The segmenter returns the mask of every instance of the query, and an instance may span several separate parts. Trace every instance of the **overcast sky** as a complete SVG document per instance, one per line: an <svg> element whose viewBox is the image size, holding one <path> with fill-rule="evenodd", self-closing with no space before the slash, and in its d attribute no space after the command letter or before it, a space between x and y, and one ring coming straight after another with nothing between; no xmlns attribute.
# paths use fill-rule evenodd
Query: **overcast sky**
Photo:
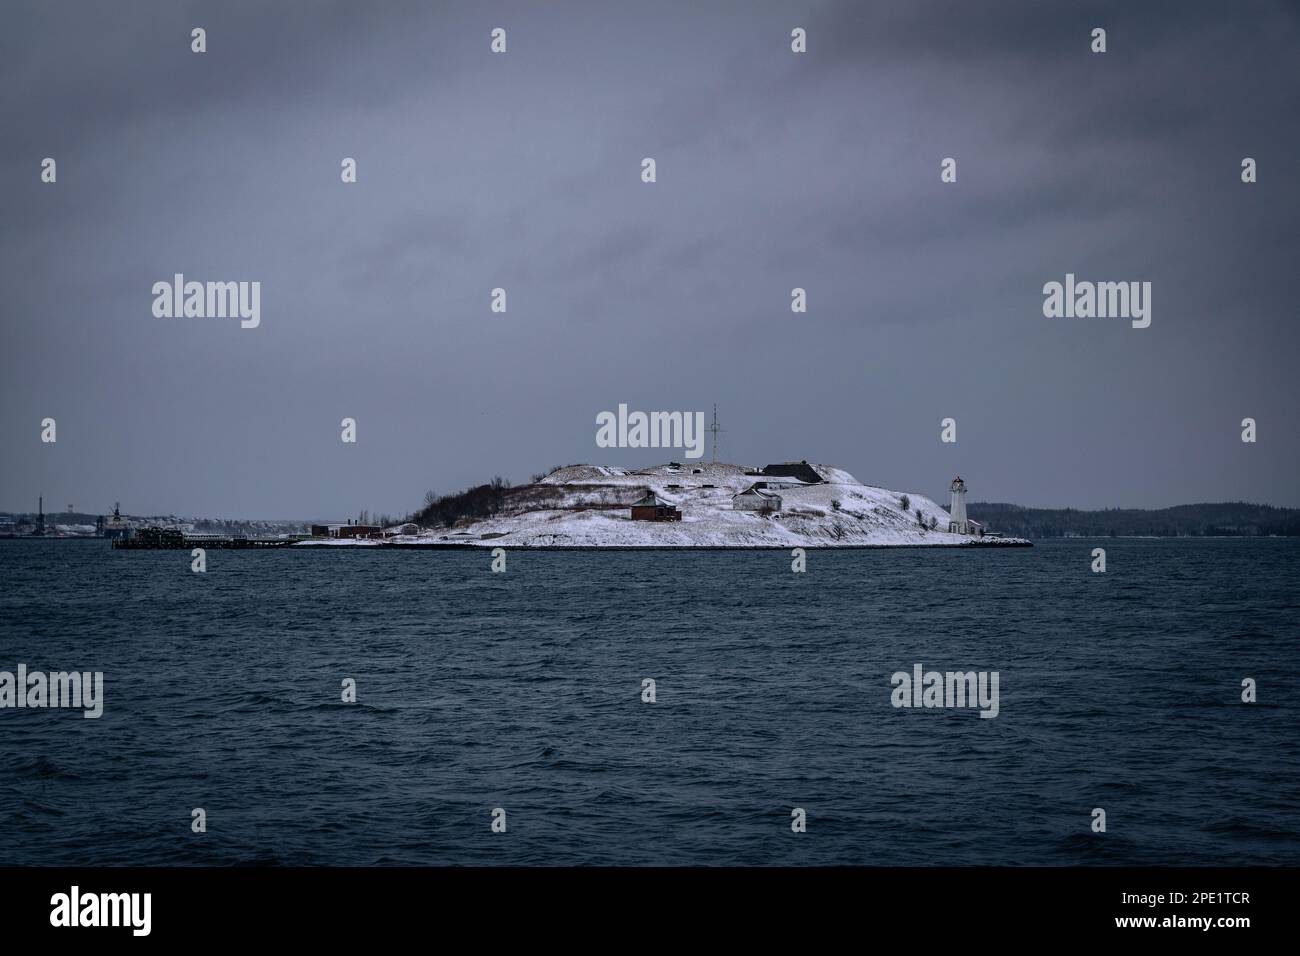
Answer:
<svg viewBox="0 0 1300 956"><path fill-rule="evenodd" d="M592 461L637 467L681 454L595 447L600 410L720 410L723 459L752 464L800 458L842 466L864 482L938 497L960 471L973 499L1089 508L1239 499L1299 506L1297 251L1300 247L1300 7L1293 3L590 2L40 2L0 7L0 442L0 509L47 508L239 517L327 518L416 508L427 488L448 492L499 474L517 482L557 464ZM261 327L243 330L235 319L154 318L152 284L181 272L189 279L261 281ZM1085 280L1152 282L1152 322L1044 318L1042 285L1070 272ZM344 416L358 420L357 445L339 441ZM506 28L508 53L489 52L490 30ZM491 288L507 289L508 312L489 312ZM358 160L358 183L340 182L342 157ZM207 29L208 53L189 52L194 26ZM940 183L942 158L957 158L958 182ZM808 314L790 312L794 286L807 289ZM1257 159L1259 182L1241 183L1240 161ZM807 54L789 50L794 26L807 28ZM42 158L57 159L57 184L40 182ZM1108 53L1089 51L1095 26L1107 28ZM641 158L656 158L658 182L641 183ZM1239 440L1245 416L1258 420L1258 443ZM942 418L957 419L957 443L940 442ZM42 418L57 419L57 443L41 443Z"/></svg>

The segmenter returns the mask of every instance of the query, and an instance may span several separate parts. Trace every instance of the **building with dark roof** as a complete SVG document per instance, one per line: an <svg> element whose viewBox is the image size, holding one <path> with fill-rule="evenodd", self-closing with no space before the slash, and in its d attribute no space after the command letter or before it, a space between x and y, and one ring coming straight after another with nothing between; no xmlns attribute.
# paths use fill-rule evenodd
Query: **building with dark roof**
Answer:
<svg viewBox="0 0 1300 956"><path fill-rule="evenodd" d="M808 484L816 484L823 483L824 479L805 460L798 462L787 462L767 465L761 470L761 474L768 477L786 477L793 478Z"/></svg>
<svg viewBox="0 0 1300 956"><path fill-rule="evenodd" d="M681 521L681 512L649 490L646 495L631 505L631 520L659 521Z"/></svg>

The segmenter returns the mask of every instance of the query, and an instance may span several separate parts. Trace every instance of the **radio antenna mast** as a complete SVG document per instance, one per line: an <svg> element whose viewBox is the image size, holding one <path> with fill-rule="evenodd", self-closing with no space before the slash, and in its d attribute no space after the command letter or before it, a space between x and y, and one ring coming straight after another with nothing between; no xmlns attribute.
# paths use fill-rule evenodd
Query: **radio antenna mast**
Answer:
<svg viewBox="0 0 1300 956"><path fill-rule="evenodd" d="M713 437L712 446L712 462L717 463L718 437L718 433L724 430L718 423L717 414L717 408L714 404L712 424L707 430L711 432Z"/></svg>

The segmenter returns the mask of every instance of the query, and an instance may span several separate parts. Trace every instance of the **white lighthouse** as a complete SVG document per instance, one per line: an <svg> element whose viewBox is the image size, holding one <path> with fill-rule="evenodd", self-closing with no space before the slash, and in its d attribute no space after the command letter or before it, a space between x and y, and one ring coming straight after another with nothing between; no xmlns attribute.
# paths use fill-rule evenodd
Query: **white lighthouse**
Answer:
<svg viewBox="0 0 1300 956"><path fill-rule="evenodd" d="M951 483L951 499L949 531L961 534L968 534L972 533L971 523L967 519L965 499L966 487L962 478L958 475Z"/></svg>

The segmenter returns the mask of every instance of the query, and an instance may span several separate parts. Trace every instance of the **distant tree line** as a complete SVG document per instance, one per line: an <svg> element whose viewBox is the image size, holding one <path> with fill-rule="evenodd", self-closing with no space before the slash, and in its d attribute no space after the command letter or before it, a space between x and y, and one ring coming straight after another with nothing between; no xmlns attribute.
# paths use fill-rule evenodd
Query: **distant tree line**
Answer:
<svg viewBox="0 0 1300 956"><path fill-rule="evenodd" d="M359 513L357 517L357 523L364 526L376 526L382 528L386 528L395 524L394 518L390 514L377 512L373 513L363 508Z"/></svg>
<svg viewBox="0 0 1300 956"><path fill-rule="evenodd" d="M1162 509L1107 509L1094 511L1028 508L1011 504L978 502L968 505L968 514L991 530L1011 536L1042 538L1073 536L1103 537L1110 536L1300 536L1300 509L1289 509L1241 502L1185 505Z"/></svg>
<svg viewBox="0 0 1300 956"><path fill-rule="evenodd" d="M423 507L406 519L425 527L450 527L463 518L479 519L489 517L500 511L511 483L498 475L488 483L472 487L462 491L439 496L432 491L426 493Z"/></svg>

